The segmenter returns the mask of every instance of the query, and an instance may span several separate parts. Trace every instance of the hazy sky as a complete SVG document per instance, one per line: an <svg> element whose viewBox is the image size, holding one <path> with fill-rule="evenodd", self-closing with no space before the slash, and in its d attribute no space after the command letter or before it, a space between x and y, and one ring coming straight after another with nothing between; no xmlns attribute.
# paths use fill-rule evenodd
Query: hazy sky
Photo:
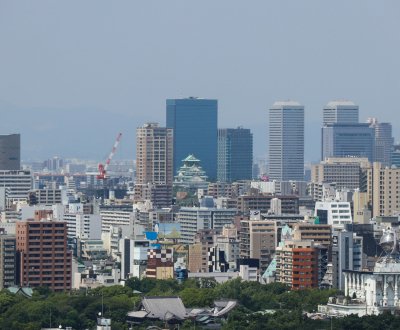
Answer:
<svg viewBox="0 0 400 330"><path fill-rule="evenodd" d="M133 158L135 153L135 128L147 121L157 121L165 126L165 98L195 96L219 99L219 127L235 127L241 125L254 131L255 156L264 156L266 152L267 109L276 100L288 99L297 100L305 106L306 122L306 160L318 160L320 153L320 130L323 105L333 99L351 99L360 106L360 118L363 122L369 116L393 123L395 140L400 138L400 105L397 99L400 91L400 1L353 0L333 1L310 0L242 1L227 0L179 1L122 1L0 0L0 133L20 132L22 136L22 158L27 159L41 159L55 155L99 159L107 155L118 132L124 133L116 158Z"/></svg>

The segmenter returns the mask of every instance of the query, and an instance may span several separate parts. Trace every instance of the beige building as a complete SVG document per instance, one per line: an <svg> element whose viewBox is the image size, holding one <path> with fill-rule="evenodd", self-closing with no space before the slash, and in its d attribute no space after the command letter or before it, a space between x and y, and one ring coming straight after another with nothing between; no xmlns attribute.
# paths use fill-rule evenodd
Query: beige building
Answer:
<svg viewBox="0 0 400 330"><path fill-rule="evenodd" d="M312 240L316 244L330 246L332 241L331 236L331 232L332 230L330 225L324 224L313 224L305 222L297 222L293 227L293 239L297 241L306 240Z"/></svg>
<svg viewBox="0 0 400 330"><path fill-rule="evenodd" d="M336 189L342 189L346 188L352 190L360 187L360 170L369 166L368 158L359 158L355 157L339 158L328 158L319 164L312 165L311 172L311 181L314 183L336 183Z"/></svg>
<svg viewBox="0 0 400 330"><path fill-rule="evenodd" d="M372 214L370 209L369 206L369 202L368 193L357 190L353 194L353 222L359 224L368 224Z"/></svg>
<svg viewBox="0 0 400 330"><path fill-rule="evenodd" d="M400 192L399 188L400 184L400 168L385 168L379 163L374 163L367 173L367 193L372 206L372 217L381 216L390 216L400 212Z"/></svg>
<svg viewBox="0 0 400 330"><path fill-rule="evenodd" d="M271 261L277 245L277 230L278 226L276 221L262 220L241 220L240 243L240 259L252 258L259 259L261 272L265 271Z"/></svg>
<svg viewBox="0 0 400 330"><path fill-rule="evenodd" d="M245 215L249 214L250 210L258 210L262 213L267 213L271 208L271 202L276 196L269 194L261 194L257 192L255 193L253 192L249 194L241 195L237 198L237 208L240 213ZM279 195L281 214L299 214L299 196L287 196Z"/></svg>
<svg viewBox="0 0 400 330"><path fill-rule="evenodd" d="M208 253L209 249L213 246L214 242L214 238L215 232L213 229L205 229L199 231L196 235L194 240L194 244L189 244L188 259L188 270L193 273L198 272L209 272L210 270L208 259Z"/></svg>
<svg viewBox="0 0 400 330"><path fill-rule="evenodd" d="M148 123L137 129L136 139L136 171L135 194L135 201L150 200L155 207L167 207L171 205L172 197L173 167L173 129L167 128L159 127L157 123Z"/></svg>

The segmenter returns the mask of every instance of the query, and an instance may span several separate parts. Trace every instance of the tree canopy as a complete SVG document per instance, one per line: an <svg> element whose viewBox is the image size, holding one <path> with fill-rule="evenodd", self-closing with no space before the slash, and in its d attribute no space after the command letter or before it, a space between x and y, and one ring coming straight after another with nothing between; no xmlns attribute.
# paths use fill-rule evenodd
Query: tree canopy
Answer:
<svg viewBox="0 0 400 330"><path fill-rule="evenodd" d="M305 317L303 311L315 311L318 304L325 304L330 296L336 294L337 290L312 290L290 291L288 287L279 283L265 285L255 282L242 281L238 278L218 285L214 280L206 279L201 280L189 279L181 283L175 280L163 280L130 278L127 282L125 287L117 286L103 287L85 291L74 291L67 293L54 293L45 288L35 288L32 298L12 294L5 290L0 291L0 329L35 330L44 327L70 326L74 329L95 329L97 314L104 310L104 317L112 319L112 330L127 330L126 313L139 307L142 296L180 296L186 307L211 307L215 299L236 299L239 304L222 323L222 330L233 329L308 329L348 329L400 329L400 318L387 314L359 318L354 315L339 319L320 321L309 320ZM187 320L182 324L181 329L194 329L193 320ZM142 326L134 329L143 329L152 324L164 325L156 322L148 322ZM201 325L196 324L196 329L201 329Z"/></svg>

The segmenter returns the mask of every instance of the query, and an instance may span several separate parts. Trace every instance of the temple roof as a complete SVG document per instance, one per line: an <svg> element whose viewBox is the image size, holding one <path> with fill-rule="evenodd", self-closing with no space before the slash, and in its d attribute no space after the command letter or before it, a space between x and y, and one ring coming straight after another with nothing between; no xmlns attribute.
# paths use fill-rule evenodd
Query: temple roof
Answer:
<svg viewBox="0 0 400 330"><path fill-rule="evenodd" d="M179 297L144 297L142 300L142 305L144 309L147 313L147 317L156 318L163 320L170 319L184 319L188 317L188 315L182 301Z"/></svg>

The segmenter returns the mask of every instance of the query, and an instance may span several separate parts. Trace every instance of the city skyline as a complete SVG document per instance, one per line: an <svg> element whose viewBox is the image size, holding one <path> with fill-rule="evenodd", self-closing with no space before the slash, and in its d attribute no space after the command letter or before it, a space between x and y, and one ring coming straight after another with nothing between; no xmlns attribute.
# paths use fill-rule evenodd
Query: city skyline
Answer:
<svg viewBox="0 0 400 330"><path fill-rule="evenodd" d="M294 99L305 105L305 160L319 161L319 139L315 130L321 123L322 109L330 100L345 99L354 101L360 108L360 122L365 122L368 117L378 117L380 122L392 122L394 139L399 140L399 126L394 120L397 107L396 98L400 76L397 61L400 55L399 38L400 21L397 16L400 4L396 2L340 1L331 4L309 1L299 4L254 2L251 6L223 1L217 3L205 1L201 5L171 1L157 5L146 3L140 5L127 2L110 5L102 1L79 3L79 12L69 2L2 2L0 14L1 59L2 75L0 79L0 110L3 119L0 125L1 133L21 133L22 159L46 158L56 154L65 157L87 157L101 160L118 131L125 133L117 157L134 159L134 129L146 121L163 123L165 99L192 95L219 100L219 128L233 128L239 126L250 128L254 135L255 157L265 157L266 117L268 106L278 100ZM335 17L337 24L326 24L330 17Z"/></svg>

